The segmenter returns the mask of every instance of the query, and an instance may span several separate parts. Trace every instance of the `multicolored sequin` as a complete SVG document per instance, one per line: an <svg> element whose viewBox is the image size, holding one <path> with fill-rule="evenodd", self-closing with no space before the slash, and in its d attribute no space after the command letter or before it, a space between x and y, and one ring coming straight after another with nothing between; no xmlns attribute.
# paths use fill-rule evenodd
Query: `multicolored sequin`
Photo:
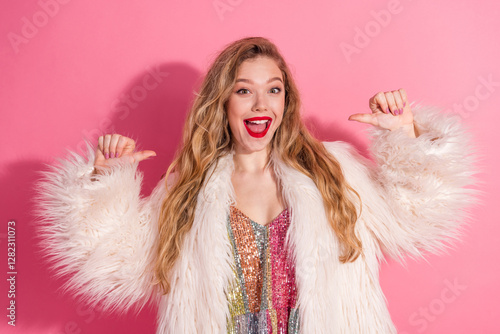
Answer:
<svg viewBox="0 0 500 334"><path fill-rule="evenodd" d="M295 267L291 260L291 256L285 248L286 233L290 223L290 216L287 209L266 226L254 222L235 207L231 206L230 215L228 222L228 233L232 245L235 262L233 269L234 279L230 285L227 295L231 317L228 321L227 332L233 334L265 333L294 334L299 333L299 313L296 304L297 294L295 282Z"/></svg>

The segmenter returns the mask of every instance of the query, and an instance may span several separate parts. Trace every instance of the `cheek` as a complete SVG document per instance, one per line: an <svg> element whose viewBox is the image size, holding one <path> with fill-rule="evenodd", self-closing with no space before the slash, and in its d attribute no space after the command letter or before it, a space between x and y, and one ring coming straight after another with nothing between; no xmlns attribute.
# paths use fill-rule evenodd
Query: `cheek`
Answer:
<svg viewBox="0 0 500 334"><path fill-rule="evenodd" d="M226 112L229 120L230 119L234 119L240 117L241 117L242 112L240 111L244 108L242 108L242 103L238 101L236 101L229 99L226 106Z"/></svg>
<svg viewBox="0 0 500 334"><path fill-rule="evenodd" d="M229 124L231 125L234 121L236 115L235 114L235 108L233 104L229 101L228 102L226 105L226 114Z"/></svg>
<svg viewBox="0 0 500 334"><path fill-rule="evenodd" d="M279 101L281 102L277 103L276 109L277 111L277 115L276 115L279 119L281 124L284 114L284 109L285 105L284 101Z"/></svg>
<svg viewBox="0 0 500 334"><path fill-rule="evenodd" d="M234 111L234 109L231 109L229 105L228 104L228 108L226 112L229 128L231 134L237 133L238 129L239 122L239 118L237 116Z"/></svg>
<svg viewBox="0 0 500 334"><path fill-rule="evenodd" d="M234 133L236 129L236 124L234 119L235 118L228 115L228 121L229 129L231 133Z"/></svg>

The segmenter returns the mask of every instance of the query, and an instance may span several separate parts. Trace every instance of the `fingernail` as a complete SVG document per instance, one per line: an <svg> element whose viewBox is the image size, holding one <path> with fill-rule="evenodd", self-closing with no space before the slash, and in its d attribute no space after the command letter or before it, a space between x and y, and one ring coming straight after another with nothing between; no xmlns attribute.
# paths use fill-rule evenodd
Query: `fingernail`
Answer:
<svg viewBox="0 0 500 334"><path fill-rule="evenodd" d="M390 109L388 107L386 110L386 113L389 113L390 111Z"/></svg>
<svg viewBox="0 0 500 334"><path fill-rule="evenodd" d="M110 154L111 158L113 158L115 157L115 153L111 152L111 156Z"/></svg>
<svg viewBox="0 0 500 334"><path fill-rule="evenodd" d="M106 153L105 156L106 159L109 159L109 153Z"/></svg>
<svg viewBox="0 0 500 334"><path fill-rule="evenodd" d="M403 107L407 106L406 105L406 102L404 102Z"/></svg>
<svg viewBox="0 0 500 334"><path fill-rule="evenodd" d="M402 107L400 110L400 114L403 114L403 110L404 111Z"/></svg>

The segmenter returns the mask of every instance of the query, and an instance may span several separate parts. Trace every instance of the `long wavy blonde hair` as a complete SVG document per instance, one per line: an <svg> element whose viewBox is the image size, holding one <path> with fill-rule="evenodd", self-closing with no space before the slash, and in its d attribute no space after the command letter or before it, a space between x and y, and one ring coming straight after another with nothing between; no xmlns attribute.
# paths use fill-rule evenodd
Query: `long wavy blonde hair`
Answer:
<svg viewBox="0 0 500 334"><path fill-rule="evenodd" d="M282 123L275 133L271 143L273 152L287 165L301 172L312 179L322 194L326 213L332 228L339 239L342 250L340 258L342 262L354 261L362 252L361 242L355 233L355 224L357 220L356 206L349 200L350 194L358 195L346 182L339 164L323 145L308 132L300 117L300 97L289 68L275 45L265 38L251 37L236 41L227 46L218 56L208 71L191 109L185 124L181 146L168 170L166 180L172 171L176 171L176 181L168 188L168 194L163 202L159 219L159 243L155 268L156 279L164 293L170 292L169 274L179 256L184 238L193 225L197 196L205 181L209 169L222 156L230 152L232 145L225 105L235 83L238 68L246 60L258 57L268 57L274 60L282 73L285 86L285 108Z"/></svg>

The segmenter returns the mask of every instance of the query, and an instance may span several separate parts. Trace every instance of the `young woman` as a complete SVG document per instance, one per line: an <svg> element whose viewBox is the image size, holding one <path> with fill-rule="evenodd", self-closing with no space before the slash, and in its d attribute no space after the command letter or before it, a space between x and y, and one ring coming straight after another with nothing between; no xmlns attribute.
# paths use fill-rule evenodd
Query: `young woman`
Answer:
<svg viewBox="0 0 500 334"><path fill-rule="evenodd" d="M155 155L154 151L135 151L135 141L116 133L100 137L97 149L89 147L88 157L73 156L47 175L40 187L47 250L60 273L71 274L67 286L93 304L100 303L111 309L125 310L134 305L139 307L149 300L159 304L158 333L395 333L378 280L378 263L385 253L400 260L406 253L417 258L427 251L436 252L456 236L472 192L466 188L472 181L472 158L467 137L456 120L428 108L411 108L404 90L378 93L370 99L371 114L354 114L349 119L374 125L372 150L377 164L373 164L359 156L351 146L342 142L322 143L311 136L301 121L299 93L287 65L274 44L263 38L246 38L232 43L222 51L209 69L186 122L181 148L165 177L148 198L140 198L141 176L136 170L140 161Z"/></svg>

